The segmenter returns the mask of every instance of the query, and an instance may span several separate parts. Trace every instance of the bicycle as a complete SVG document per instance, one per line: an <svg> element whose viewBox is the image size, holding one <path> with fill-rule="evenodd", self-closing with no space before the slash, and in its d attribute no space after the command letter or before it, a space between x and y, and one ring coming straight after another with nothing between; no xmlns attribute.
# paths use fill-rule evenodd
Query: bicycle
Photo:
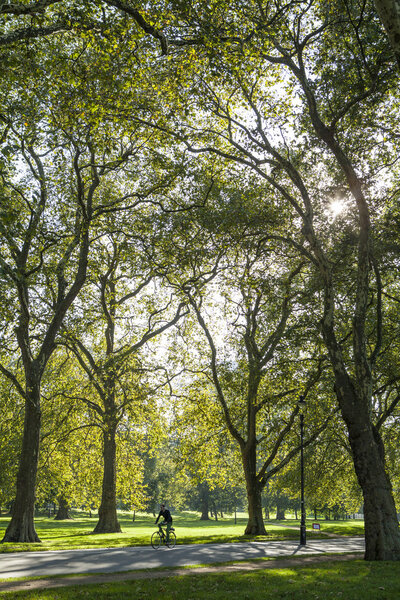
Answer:
<svg viewBox="0 0 400 600"><path fill-rule="evenodd" d="M161 545L165 545L169 548L174 548L176 544L176 537L173 526L170 530L168 543L166 536L166 530L160 526L158 531L154 532L151 537L151 544L154 549L158 549Z"/></svg>

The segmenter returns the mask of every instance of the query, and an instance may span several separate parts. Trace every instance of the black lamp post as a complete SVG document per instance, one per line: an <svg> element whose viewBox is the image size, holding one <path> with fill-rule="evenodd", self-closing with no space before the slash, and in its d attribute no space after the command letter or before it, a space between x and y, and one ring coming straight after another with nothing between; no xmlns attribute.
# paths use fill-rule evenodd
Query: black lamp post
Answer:
<svg viewBox="0 0 400 600"><path fill-rule="evenodd" d="M304 431L304 421L305 397L301 394L298 403L300 415L300 440L301 444L300 457L301 481L301 511L300 534L300 546L306 546L306 519L304 497Z"/></svg>

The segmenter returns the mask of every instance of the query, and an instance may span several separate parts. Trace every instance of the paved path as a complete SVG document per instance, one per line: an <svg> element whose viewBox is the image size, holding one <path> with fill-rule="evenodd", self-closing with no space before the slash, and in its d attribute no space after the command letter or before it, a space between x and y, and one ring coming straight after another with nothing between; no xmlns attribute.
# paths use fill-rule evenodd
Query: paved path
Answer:
<svg viewBox="0 0 400 600"><path fill-rule="evenodd" d="M212 564L231 561L248 561L269 557L301 557L318 554L363 552L364 548L364 537L351 537L347 538L311 540L305 547L300 547L296 541L282 541L212 544L178 545L174 549L162 548L154 551L151 546L104 549L28 552L0 554L0 579L26 577L41 577L60 575L107 573L168 567L178 567L202 564Z"/></svg>

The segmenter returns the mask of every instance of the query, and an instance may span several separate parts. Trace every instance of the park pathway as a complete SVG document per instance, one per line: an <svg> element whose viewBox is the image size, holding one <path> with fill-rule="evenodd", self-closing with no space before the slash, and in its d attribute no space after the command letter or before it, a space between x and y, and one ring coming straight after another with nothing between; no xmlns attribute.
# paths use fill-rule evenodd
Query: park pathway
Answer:
<svg viewBox="0 0 400 600"><path fill-rule="evenodd" d="M0 579L27 577L45 577L59 575L91 574L179 567L211 564L235 561L250 561L263 558L302 557L320 554L364 552L364 537L341 538L337 539L320 539L310 541L305 547L301 547L293 540L261 542L179 545L173 549L163 548L155 551L151 546L141 547L111 548L77 550L26 552L0 554ZM0 592L2 587L0 582Z"/></svg>

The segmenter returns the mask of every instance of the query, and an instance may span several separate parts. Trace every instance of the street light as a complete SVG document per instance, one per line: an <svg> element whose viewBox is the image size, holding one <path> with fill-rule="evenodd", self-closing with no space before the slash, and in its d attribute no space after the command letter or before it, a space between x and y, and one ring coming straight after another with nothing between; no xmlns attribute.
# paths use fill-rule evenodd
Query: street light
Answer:
<svg viewBox="0 0 400 600"><path fill-rule="evenodd" d="M305 396L300 395L298 403L300 415L300 441L301 445L300 454L301 485L301 512L300 535L300 546L306 546L306 519L304 497L304 412L306 404L305 400Z"/></svg>

